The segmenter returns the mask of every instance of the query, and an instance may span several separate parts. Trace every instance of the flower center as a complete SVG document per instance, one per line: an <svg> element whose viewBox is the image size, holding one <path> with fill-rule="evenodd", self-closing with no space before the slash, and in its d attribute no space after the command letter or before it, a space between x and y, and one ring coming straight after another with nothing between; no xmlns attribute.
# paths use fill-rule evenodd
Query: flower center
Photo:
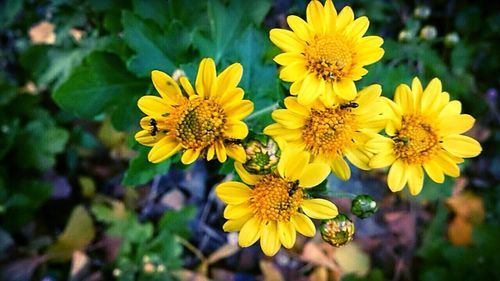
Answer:
<svg viewBox="0 0 500 281"><path fill-rule="evenodd" d="M289 182L283 179L279 176L275 174L269 174L264 176L257 182L252 190L252 194L250 198L250 205L255 215L263 221L289 221L292 216L296 214L303 199L303 193L302 188L298 187L298 182Z"/></svg>
<svg viewBox="0 0 500 281"><path fill-rule="evenodd" d="M198 99L188 100L180 105L168 117L170 125L170 131L174 132L176 138L185 148L194 149L203 149L210 145L214 144L217 139L223 136L224 128L225 130L226 117L222 108L216 101L197 98Z"/></svg>
<svg viewBox="0 0 500 281"><path fill-rule="evenodd" d="M311 116L309 120L307 120L302 133L302 137L306 145L306 149L314 155L325 154L333 157L341 155L346 148L352 144L353 133L356 131L356 124L354 116L352 113L352 108L348 107L339 106L334 108L316 109L311 109Z"/></svg>
<svg viewBox="0 0 500 281"><path fill-rule="evenodd" d="M423 117L414 115L403 116L401 128L392 139L395 141L395 149L398 156L409 164L422 164L429 160L431 156L435 154L439 149L439 141L437 133L431 125L429 125Z"/></svg>
<svg viewBox="0 0 500 281"><path fill-rule="evenodd" d="M352 50L344 39L338 36L333 37L331 36L320 36L316 35L314 39L307 45L304 52L307 62L307 67L309 71L315 73L318 77L330 82L337 81L343 77L351 67L353 55Z"/></svg>

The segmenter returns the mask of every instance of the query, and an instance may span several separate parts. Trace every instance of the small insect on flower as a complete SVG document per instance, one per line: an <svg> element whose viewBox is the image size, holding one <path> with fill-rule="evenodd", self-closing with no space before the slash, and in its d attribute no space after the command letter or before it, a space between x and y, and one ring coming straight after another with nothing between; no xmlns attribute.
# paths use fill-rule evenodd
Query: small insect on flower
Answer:
<svg viewBox="0 0 500 281"><path fill-rule="evenodd" d="M158 131L157 123L156 119L152 118L151 118L149 122L150 126L152 126L151 132L151 136L156 136L156 135Z"/></svg>
<svg viewBox="0 0 500 281"><path fill-rule="evenodd" d="M291 187L288 192L288 194L290 197L294 195L297 190L299 186L299 181L297 180L294 182L293 182Z"/></svg>
<svg viewBox="0 0 500 281"><path fill-rule="evenodd" d="M341 109L354 108L358 108L359 106L359 104L355 102L351 101L350 102L342 104L340 106Z"/></svg>

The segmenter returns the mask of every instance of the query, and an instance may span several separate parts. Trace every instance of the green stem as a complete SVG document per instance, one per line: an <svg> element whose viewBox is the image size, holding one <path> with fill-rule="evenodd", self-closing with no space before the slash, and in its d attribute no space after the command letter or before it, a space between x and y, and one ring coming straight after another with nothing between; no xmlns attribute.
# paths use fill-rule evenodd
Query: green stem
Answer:
<svg viewBox="0 0 500 281"><path fill-rule="evenodd" d="M245 121L249 121L258 117L262 115L270 112L277 108L278 108L278 103L275 103L262 109L253 113L245 119Z"/></svg>
<svg viewBox="0 0 500 281"><path fill-rule="evenodd" d="M327 195L332 197L339 198L346 198L353 199L357 196L356 195L348 192L344 192L342 191L340 192L327 192Z"/></svg>

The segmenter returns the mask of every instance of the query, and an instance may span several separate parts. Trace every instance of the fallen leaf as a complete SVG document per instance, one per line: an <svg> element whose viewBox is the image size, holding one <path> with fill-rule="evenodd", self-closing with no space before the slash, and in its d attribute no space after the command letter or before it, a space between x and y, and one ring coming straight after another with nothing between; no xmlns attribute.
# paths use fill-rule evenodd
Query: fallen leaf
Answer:
<svg viewBox="0 0 500 281"><path fill-rule="evenodd" d="M339 272L339 268L332 258L325 254L325 253L320 247L317 243L310 241L305 244L301 257L302 260L319 266L323 266L335 272Z"/></svg>
<svg viewBox="0 0 500 281"><path fill-rule="evenodd" d="M467 220L463 217L457 215L451 222L448 227L448 237L451 243L455 245L470 245L472 241L472 231L473 225Z"/></svg>
<svg viewBox="0 0 500 281"><path fill-rule="evenodd" d="M93 239L95 235L95 232L92 220L89 214L83 206L78 206L73 209L63 233L59 236L57 241L47 249L46 256L50 259L56 262L64 262L68 260L72 257L74 251L83 250Z"/></svg>
<svg viewBox="0 0 500 281"><path fill-rule="evenodd" d="M224 258L226 258L233 255L240 250L240 247L236 245L229 244L225 244L210 255L207 260L209 264L212 264Z"/></svg>
<svg viewBox="0 0 500 281"><path fill-rule="evenodd" d="M196 272L184 269L176 271L173 274L182 281L210 281L210 279L209 279L201 274L200 274Z"/></svg>
<svg viewBox="0 0 500 281"><path fill-rule="evenodd" d="M263 274L263 279L266 281L284 281L283 275L282 274L279 270L271 261L261 260L260 259L259 265L261 270Z"/></svg>
<svg viewBox="0 0 500 281"><path fill-rule="evenodd" d="M328 275L328 271L326 267L320 266L316 268L315 268L311 274L309 276L309 280L312 281L328 281L329 279Z"/></svg>
<svg viewBox="0 0 500 281"><path fill-rule="evenodd" d="M470 192L463 192L459 194L451 197L446 201L451 210L458 216L462 217L467 220L474 224L478 224L482 222L485 217L485 213L482 198Z"/></svg>
<svg viewBox="0 0 500 281"><path fill-rule="evenodd" d="M56 36L54 32L54 25L46 21L42 21L36 25L32 26L29 30L29 34L31 42L37 44L54 44L56 39Z"/></svg>
<svg viewBox="0 0 500 281"><path fill-rule="evenodd" d="M341 270L342 275L349 274L353 273L359 276L365 276L369 272L370 268L370 258L356 243L352 242L344 246L336 249L335 254L335 258Z"/></svg>

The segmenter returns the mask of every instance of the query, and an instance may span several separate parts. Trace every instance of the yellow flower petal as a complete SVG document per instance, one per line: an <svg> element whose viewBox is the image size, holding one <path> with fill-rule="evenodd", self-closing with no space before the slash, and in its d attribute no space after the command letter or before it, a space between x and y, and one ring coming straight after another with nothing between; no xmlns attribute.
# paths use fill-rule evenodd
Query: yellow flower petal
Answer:
<svg viewBox="0 0 500 281"><path fill-rule="evenodd" d="M292 248L295 243L296 239L296 231L294 226L291 222L283 221L278 221L277 226L277 230L280 242L284 247L289 249Z"/></svg>
<svg viewBox="0 0 500 281"><path fill-rule="evenodd" d="M328 165L320 163L313 163L306 165L301 176L299 178L299 186L305 188L310 188L316 186L322 182L326 179L330 172L330 168Z"/></svg>
<svg viewBox="0 0 500 281"><path fill-rule="evenodd" d="M349 6L345 6L340 12L337 17L336 26L337 33L338 32L342 32L346 27L348 25L354 20L354 14L352 10Z"/></svg>
<svg viewBox="0 0 500 281"><path fill-rule="evenodd" d="M294 81L303 79L307 73L306 62L302 60L295 62L284 67L280 70L279 78L285 81L290 82L294 82Z"/></svg>
<svg viewBox="0 0 500 281"><path fill-rule="evenodd" d="M243 66L239 63L234 63L225 69L216 79L217 87L215 91L217 95L221 96L227 91L236 88L241 79L243 72Z"/></svg>
<svg viewBox="0 0 500 281"><path fill-rule="evenodd" d="M467 131L473 127L475 120L472 116L465 114L459 115L449 115L441 119L439 123L439 133L444 136L454 134L461 134Z"/></svg>
<svg viewBox="0 0 500 281"><path fill-rule="evenodd" d="M254 109L254 103L248 100L243 100L239 102L231 105L230 107L224 108L224 112L233 119L237 119L240 120L246 117L251 114Z"/></svg>
<svg viewBox="0 0 500 281"><path fill-rule="evenodd" d="M249 219L242 227L239 234L238 241L239 245L242 247L248 247L255 243L260 237L262 230L261 224L260 220L255 217Z"/></svg>
<svg viewBox="0 0 500 281"><path fill-rule="evenodd" d="M179 81L184 90L188 95L189 96L194 96L195 94L195 92L190 82L187 77L183 76L182 75L179 79Z"/></svg>
<svg viewBox="0 0 500 281"><path fill-rule="evenodd" d="M284 103L287 109L291 111L296 114L300 115L304 117L309 117L310 113L310 112L307 107L304 106L298 103L297 98L293 97L288 97L284 99Z"/></svg>
<svg viewBox="0 0 500 281"><path fill-rule="evenodd" d="M285 140L286 141L292 141L300 139L302 136L302 131L299 129L290 129L284 128L281 124L277 123L274 123L264 128L263 133L270 136L278 136Z"/></svg>
<svg viewBox="0 0 500 281"><path fill-rule="evenodd" d="M240 162L245 162L246 160L246 153L244 149L241 145L233 144L226 144L225 146L227 155L235 160L235 161Z"/></svg>
<svg viewBox="0 0 500 281"><path fill-rule="evenodd" d="M460 175L460 171L457 165L447 153L443 151L439 151L434 159L436 162L441 168L445 174L453 177L457 177Z"/></svg>
<svg viewBox="0 0 500 281"><path fill-rule="evenodd" d="M251 215L253 213L248 201L248 200L241 204L235 205L231 204L227 205L225 209L223 214L225 219L236 219Z"/></svg>
<svg viewBox="0 0 500 281"><path fill-rule="evenodd" d="M409 164L407 173L408 175L408 186L411 194L414 195L418 195L422 189L423 186L424 176L422 168L420 165L410 165Z"/></svg>
<svg viewBox="0 0 500 281"><path fill-rule="evenodd" d="M243 89L239 88L235 88L225 92L220 98L219 101L220 105L224 107L237 103L243 100L244 94L244 93Z"/></svg>
<svg viewBox="0 0 500 281"><path fill-rule="evenodd" d="M357 167L363 170L370 170L370 168L368 164L370 161L370 156L368 155L366 151L363 151L359 149L353 148L352 149L348 149L345 153L345 155L349 161Z"/></svg>
<svg viewBox="0 0 500 281"><path fill-rule="evenodd" d="M243 226L253 215L254 214L249 214L249 215L236 219L232 220L228 220L223 226L223 230L226 232L233 232L240 231Z"/></svg>
<svg viewBox="0 0 500 281"><path fill-rule="evenodd" d="M171 112L172 108L169 103L165 99L155 96L144 96L139 99L137 104L141 111L145 113L146 115L153 116L157 118L165 114Z"/></svg>
<svg viewBox="0 0 500 281"><path fill-rule="evenodd" d="M323 199L315 198L317 199L306 199L302 201L301 207L304 213L308 216L312 218L321 219L327 219L332 218L338 215L338 210L336 206L331 202L327 200Z"/></svg>
<svg viewBox="0 0 500 281"><path fill-rule="evenodd" d="M279 237L278 238L277 226L276 222L270 221L272 222L268 222L263 225L262 231L260 239L260 244L263 251L267 256L273 256L277 253L280 248L281 245Z"/></svg>
<svg viewBox="0 0 500 281"><path fill-rule="evenodd" d="M193 163L195 161L196 161L200 154L201 150L199 149L187 149L183 154L181 158L181 162L186 165Z"/></svg>
<svg viewBox="0 0 500 281"><path fill-rule="evenodd" d="M300 39L305 41L309 41L312 39L313 33L309 26L307 22L306 22L301 18L297 16L293 15L287 17L287 22L290 27L294 32Z"/></svg>
<svg viewBox="0 0 500 281"><path fill-rule="evenodd" d="M235 162L234 165L236 171L242 180L246 183L250 185L255 185L262 177L262 176L249 173L243 166L243 164L239 162Z"/></svg>
<svg viewBox="0 0 500 281"><path fill-rule="evenodd" d="M208 147L207 150L206 160L209 161L211 161L213 158L215 154L215 147L216 146L212 145Z"/></svg>
<svg viewBox="0 0 500 281"><path fill-rule="evenodd" d="M401 160L396 160L389 170L388 177L388 185L392 192L397 192L403 189L408 179L407 171L408 169L408 165L407 165Z"/></svg>
<svg viewBox="0 0 500 281"><path fill-rule="evenodd" d="M223 143L220 139L219 141L215 142L215 151L217 158L219 161L219 162L223 163L227 160L227 156L224 144Z"/></svg>
<svg viewBox="0 0 500 281"><path fill-rule="evenodd" d="M250 199L251 194L251 190L249 187L242 183L234 181L228 181L230 182L225 182L218 185L215 190L216 195L224 202L227 204L240 204Z"/></svg>
<svg viewBox="0 0 500 281"><path fill-rule="evenodd" d="M148 154L148 160L153 163L158 163L169 158L176 153L181 149L181 144L173 137L165 137L157 142L153 147Z"/></svg>
<svg viewBox="0 0 500 281"><path fill-rule="evenodd" d="M275 28L276 29L271 29L270 34L270 40L278 47L285 52L301 52L305 49L305 44L291 31L283 29L279 29Z"/></svg>
<svg viewBox="0 0 500 281"><path fill-rule="evenodd" d="M385 150L382 152L372 157L368 165L372 168L381 168L386 167L393 164L396 160L397 158L392 149L390 150Z"/></svg>
<svg viewBox="0 0 500 281"><path fill-rule="evenodd" d="M323 10L324 10L325 23L326 27L326 32L329 33L335 32L335 29L337 17L337 13L333 3L331 0L326 0L325 3Z"/></svg>
<svg viewBox="0 0 500 281"><path fill-rule="evenodd" d="M336 95L337 95L343 99L348 100L353 100L356 98L357 92L356 87L353 81L345 79L342 79L342 80L334 82L333 84L333 88Z"/></svg>
<svg viewBox="0 0 500 281"><path fill-rule="evenodd" d="M445 178L444 177L443 171L442 169L436 161L427 161L429 162L423 164L425 171L434 182L439 183L443 183Z"/></svg>
<svg viewBox="0 0 500 281"><path fill-rule="evenodd" d="M449 152L459 157L465 158L474 157L480 154L482 150L481 145L474 139L470 137L461 135L449 135L444 138L442 142L442 146Z"/></svg>
<svg viewBox="0 0 500 281"><path fill-rule="evenodd" d="M287 53L282 53L277 55L273 60L277 63L284 66L292 64L297 62L304 61L305 61L305 59L304 55L298 52L285 52Z"/></svg>
<svg viewBox="0 0 500 281"><path fill-rule="evenodd" d="M330 165L333 172L338 178L344 181L346 181L350 178L351 174L350 168L349 167L346 161L341 157L337 157L333 160L332 160Z"/></svg>
<svg viewBox="0 0 500 281"><path fill-rule="evenodd" d="M456 100L452 100L454 101L450 101L447 105L445 105L438 116L439 119L449 116L455 116L460 114L462 109L462 107L460 101Z"/></svg>
<svg viewBox="0 0 500 281"><path fill-rule="evenodd" d="M309 105L313 103L319 96L324 90L325 84L324 80L319 81L314 74L311 73L306 76L303 81L300 89L298 93L298 102L303 105Z"/></svg>
<svg viewBox="0 0 500 281"><path fill-rule="evenodd" d="M289 110L283 109L277 109L272 112L272 118L277 122L284 126L285 128L292 129L297 129L305 125L305 119L303 116L296 114Z"/></svg>
<svg viewBox="0 0 500 281"><path fill-rule="evenodd" d="M308 5L306 11L307 22L312 25L313 28L316 33L323 34L325 33L326 27L324 15L323 7L319 1L311 1Z"/></svg>
<svg viewBox="0 0 500 281"><path fill-rule="evenodd" d="M314 224L309 217L301 213L298 213L291 217L291 221L297 231L298 232L307 237L312 237L315 235L316 231Z"/></svg>
<svg viewBox="0 0 500 281"><path fill-rule="evenodd" d="M399 105L403 112L407 113L411 113L415 111L415 103L414 98L415 98L411 90L407 85L403 84L400 84L396 89L395 95L394 97L394 101Z"/></svg>
<svg viewBox="0 0 500 281"><path fill-rule="evenodd" d="M247 125L243 122L242 121L229 119L226 124L228 129L224 131L224 135L228 138L239 139L244 139L248 134L248 129Z"/></svg>
<svg viewBox="0 0 500 281"><path fill-rule="evenodd" d="M285 178L291 181L294 181L300 178L301 175L303 175L305 169L309 162L310 154L304 151L297 151L285 159L284 165L284 178Z"/></svg>
<svg viewBox="0 0 500 281"><path fill-rule="evenodd" d="M362 37L366 32L368 29L369 25L369 21L367 17L363 16L358 18L351 23L346 27L346 32L351 36L357 39Z"/></svg>
<svg viewBox="0 0 500 281"><path fill-rule="evenodd" d="M158 141L159 140L163 138L164 137L159 135L155 136L152 136L150 131L148 130L142 130L138 132L137 132L134 137L136 141L143 145L150 146L154 146Z"/></svg>
<svg viewBox="0 0 500 281"><path fill-rule="evenodd" d="M421 112L427 112L436 105L437 105L436 100L441 93L442 91L442 87L441 82L439 79L435 78L430 81L430 82L424 91L420 102L420 108Z"/></svg>
<svg viewBox="0 0 500 281"><path fill-rule="evenodd" d="M216 76L216 70L214 61L210 58L204 58L200 63L197 74L196 81L195 85L197 94L202 97L210 97L215 94L211 87L215 86Z"/></svg>
<svg viewBox="0 0 500 281"><path fill-rule="evenodd" d="M170 76L163 72L154 69L151 73L152 81L156 89L163 98L170 104L178 104L182 98L183 98L179 87L177 83Z"/></svg>

